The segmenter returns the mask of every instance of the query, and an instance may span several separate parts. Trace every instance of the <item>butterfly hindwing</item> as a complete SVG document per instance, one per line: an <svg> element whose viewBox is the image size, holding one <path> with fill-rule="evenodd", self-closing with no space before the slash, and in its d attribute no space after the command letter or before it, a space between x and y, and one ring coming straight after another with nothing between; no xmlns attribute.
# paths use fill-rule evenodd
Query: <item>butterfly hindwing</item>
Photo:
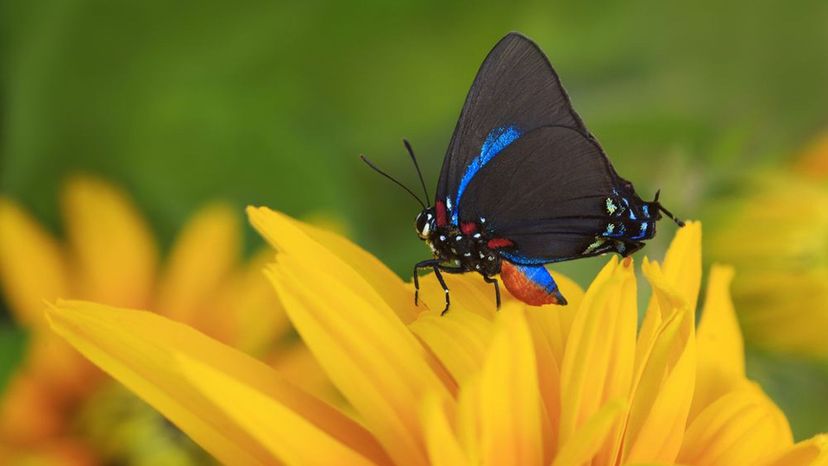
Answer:
<svg viewBox="0 0 828 466"><path fill-rule="evenodd" d="M470 181L455 209L461 222L474 222L484 218L487 229L514 242L517 249L510 252L512 258L519 257L530 258L532 262L542 263L582 256L594 241L596 235L604 230L610 217L606 209L606 201L618 182L600 148L593 140L570 128L558 126L545 126L530 131L517 138L490 160Z"/></svg>

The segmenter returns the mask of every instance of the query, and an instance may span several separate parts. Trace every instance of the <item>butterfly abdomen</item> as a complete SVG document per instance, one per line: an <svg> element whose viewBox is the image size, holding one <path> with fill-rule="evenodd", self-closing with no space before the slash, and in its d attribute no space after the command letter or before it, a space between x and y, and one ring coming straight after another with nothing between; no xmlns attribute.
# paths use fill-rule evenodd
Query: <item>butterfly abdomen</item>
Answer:
<svg viewBox="0 0 828 466"><path fill-rule="evenodd" d="M536 306L550 304L567 305L566 300L560 292L557 285L543 265L533 266L524 266L513 264L507 261L502 261L500 276L505 286L513 296L528 304Z"/></svg>

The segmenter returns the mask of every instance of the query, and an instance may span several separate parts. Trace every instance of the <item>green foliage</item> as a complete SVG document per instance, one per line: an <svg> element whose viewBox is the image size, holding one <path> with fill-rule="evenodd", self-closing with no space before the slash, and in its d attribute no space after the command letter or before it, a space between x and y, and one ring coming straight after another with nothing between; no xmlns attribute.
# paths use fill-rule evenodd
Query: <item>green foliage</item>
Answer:
<svg viewBox="0 0 828 466"><path fill-rule="evenodd" d="M759 383L789 418L796 439L808 438L818 432L828 432L828 410L825 403L825 398L828 391L828 364L824 361L807 360L764 352L759 350L748 351L747 368L751 377Z"/></svg>
<svg viewBox="0 0 828 466"><path fill-rule="evenodd" d="M4 323L0 322L0 395L4 391L11 375L21 361L26 341L26 336L23 331L18 328L10 326Z"/></svg>

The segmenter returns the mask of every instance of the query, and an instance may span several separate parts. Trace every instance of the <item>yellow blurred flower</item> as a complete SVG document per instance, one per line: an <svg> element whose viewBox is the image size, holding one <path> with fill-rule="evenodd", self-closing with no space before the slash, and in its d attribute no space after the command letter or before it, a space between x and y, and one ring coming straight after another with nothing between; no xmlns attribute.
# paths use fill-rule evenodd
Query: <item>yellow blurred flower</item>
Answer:
<svg viewBox="0 0 828 466"><path fill-rule="evenodd" d="M151 444L146 430L154 425L156 438L169 434L163 419L145 407L132 409L124 421L125 410L107 409L113 397L123 400L117 406L129 405L125 393L118 395L116 385L50 331L43 316L44 300L63 298L88 299L112 305L154 309L172 319L183 322L250 353L264 355L289 329L289 324L261 270L272 253L266 252L244 265L240 259L241 225L237 214L227 205L213 204L198 212L180 232L163 267L159 265L159 249L144 219L123 192L98 179L84 176L71 179L60 193L65 240L59 240L38 224L18 203L0 196L0 283L4 297L18 323L29 331L29 342L25 359L0 398L0 464L95 464L99 461L136 460L127 450L129 441L163 449L158 443ZM288 351L283 359L295 359L302 349ZM147 420L140 427L126 421L137 419Z"/></svg>
<svg viewBox="0 0 828 466"><path fill-rule="evenodd" d="M564 277L557 280L571 303L566 307L528 308L509 298L497 314L488 287L475 277L451 276L452 310L440 318L442 295L437 286L425 280L421 308L412 304L412 289L376 259L340 236L314 228L264 208L250 208L251 222L279 252L267 271L288 316L331 382L348 402L346 407L333 406L297 386L297 380L184 325L155 314L77 301L60 301L47 312L54 331L166 416L217 459L227 464L352 465L569 465L666 464L744 466L828 465L828 438L821 436L795 444L785 417L757 386L745 378L742 342L728 292L731 270L717 265L711 272L700 326L696 328L694 318L701 278L701 226L692 222L678 233L662 265L644 260L643 268L654 294L638 332L636 305L637 285L631 259L611 259L585 292Z"/></svg>
<svg viewBox="0 0 828 466"><path fill-rule="evenodd" d="M797 159L794 166L794 170L804 176L823 181L828 181L828 131L824 131L822 135L814 140L803 152Z"/></svg>
<svg viewBox="0 0 828 466"><path fill-rule="evenodd" d="M793 170L780 170L754 179L745 195L720 206L725 213L711 236L709 246L713 257L733 264L741 271L733 286L734 299L740 309L739 317L748 341L776 351L828 358L828 234L828 137L815 143L799 158Z"/></svg>

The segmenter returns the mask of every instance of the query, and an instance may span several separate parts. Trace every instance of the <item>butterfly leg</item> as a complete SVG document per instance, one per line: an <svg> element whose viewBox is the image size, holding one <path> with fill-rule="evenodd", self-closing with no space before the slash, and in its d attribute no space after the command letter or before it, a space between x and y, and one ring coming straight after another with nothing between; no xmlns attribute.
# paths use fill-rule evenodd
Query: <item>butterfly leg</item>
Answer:
<svg viewBox="0 0 828 466"><path fill-rule="evenodd" d="M441 313L441 316L445 315L449 309L450 305L450 293L441 272L441 268L438 263L433 266L434 272L445 294L445 307Z"/></svg>
<svg viewBox="0 0 828 466"><path fill-rule="evenodd" d="M493 284L495 290L496 304L497 309L499 310L501 305L501 297L500 293L498 280L484 275L483 278L485 282Z"/></svg>
<svg viewBox="0 0 828 466"><path fill-rule="evenodd" d="M415 264L413 272L413 278L415 289L415 297L414 301L416 306L418 306L419 284L419 270L424 269L436 267L440 262L438 259L428 259Z"/></svg>

